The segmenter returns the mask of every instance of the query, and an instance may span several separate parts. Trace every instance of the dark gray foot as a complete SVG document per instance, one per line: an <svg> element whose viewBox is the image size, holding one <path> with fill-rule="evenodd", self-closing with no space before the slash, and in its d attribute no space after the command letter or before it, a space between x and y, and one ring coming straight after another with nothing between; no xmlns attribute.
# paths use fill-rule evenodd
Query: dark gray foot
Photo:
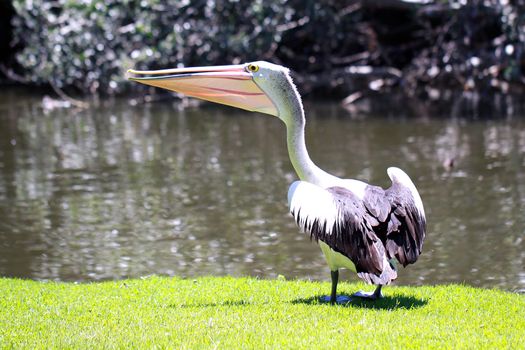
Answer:
<svg viewBox="0 0 525 350"><path fill-rule="evenodd" d="M340 295L336 297L335 303L332 303L333 304L343 305L348 303L352 301L352 298L348 296ZM323 296L320 298L321 302L331 303L331 296Z"/></svg>
<svg viewBox="0 0 525 350"><path fill-rule="evenodd" d="M356 297L369 300L375 300L383 298L383 295L381 291L381 286L378 286L374 292L368 292L360 291L352 295L352 297Z"/></svg>

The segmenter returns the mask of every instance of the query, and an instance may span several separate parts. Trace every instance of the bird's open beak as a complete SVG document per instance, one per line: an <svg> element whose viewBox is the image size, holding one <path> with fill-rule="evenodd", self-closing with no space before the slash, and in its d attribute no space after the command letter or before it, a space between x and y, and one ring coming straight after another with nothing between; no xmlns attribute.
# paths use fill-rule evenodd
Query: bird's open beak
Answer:
<svg viewBox="0 0 525 350"><path fill-rule="evenodd" d="M201 99L253 111L274 115L278 115L276 108L270 99L253 80L252 73L246 70L244 65L231 65L227 66L219 66L184 68L147 71L128 70L128 79L145 84L170 90Z"/></svg>

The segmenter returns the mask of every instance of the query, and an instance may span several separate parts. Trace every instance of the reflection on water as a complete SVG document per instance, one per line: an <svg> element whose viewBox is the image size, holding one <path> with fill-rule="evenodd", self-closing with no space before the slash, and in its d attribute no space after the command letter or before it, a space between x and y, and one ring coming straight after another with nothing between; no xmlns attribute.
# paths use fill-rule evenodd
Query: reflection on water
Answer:
<svg viewBox="0 0 525 350"><path fill-rule="evenodd" d="M277 118L223 108L188 109L180 112L169 103L132 107L124 100L88 110L56 109L45 114L37 97L21 97L19 92L0 95L0 275L63 280L92 280L160 274L190 276L216 274L247 275L273 278L280 273L290 278L329 279L328 270L318 247L298 231L287 211L286 196L288 185L296 178L287 156L284 127ZM431 118L422 119L381 117L351 118L336 105L308 105L308 144L312 158L322 167L340 176L353 177L387 186L386 166L397 165L406 170L416 182L424 201L428 218L428 237L420 260L400 273L398 284L425 284L463 282L478 286L495 286L512 290L525 288L525 129L522 119L483 121Z"/></svg>

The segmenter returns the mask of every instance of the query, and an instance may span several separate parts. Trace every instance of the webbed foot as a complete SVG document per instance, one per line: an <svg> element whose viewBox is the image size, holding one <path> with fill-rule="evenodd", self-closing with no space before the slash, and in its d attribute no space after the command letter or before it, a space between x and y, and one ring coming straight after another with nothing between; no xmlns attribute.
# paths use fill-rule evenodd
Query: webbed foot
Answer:
<svg viewBox="0 0 525 350"><path fill-rule="evenodd" d="M337 295L335 302L333 302L333 304L343 305L348 303L352 301L352 298L348 296L343 295L339 295L338 297ZM332 301L330 296L323 296L320 298L321 302L328 303L332 303Z"/></svg>
<svg viewBox="0 0 525 350"><path fill-rule="evenodd" d="M369 292L359 291L353 294L352 297L356 297L369 300L375 300L383 298L383 295L381 291L381 286L380 286L373 292Z"/></svg>

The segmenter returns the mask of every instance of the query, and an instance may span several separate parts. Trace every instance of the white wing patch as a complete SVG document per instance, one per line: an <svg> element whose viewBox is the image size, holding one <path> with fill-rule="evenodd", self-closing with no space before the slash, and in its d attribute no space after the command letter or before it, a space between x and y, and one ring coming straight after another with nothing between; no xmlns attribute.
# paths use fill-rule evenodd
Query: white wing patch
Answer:
<svg viewBox="0 0 525 350"><path fill-rule="evenodd" d="M422 217L425 217L425 213L422 201L420 196L414 184L408 175L404 171L399 168L395 167L389 167L387 170L387 174L393 183L398 183L408 188L413 196L414 203L418 211L421 213Z"/></svg>
<svg viewBox="0 0 525 350"><path fill-rule="evenodd" d="M326 234L331 234L336 224L340 222L340 218L339 211L333 197L329 192L322 188L307 182L297 181L290 186L288 193L288 200L290 211L296 219L299 226L303 231L310 232L315 222L319 225L324 226Z"/></svg>

